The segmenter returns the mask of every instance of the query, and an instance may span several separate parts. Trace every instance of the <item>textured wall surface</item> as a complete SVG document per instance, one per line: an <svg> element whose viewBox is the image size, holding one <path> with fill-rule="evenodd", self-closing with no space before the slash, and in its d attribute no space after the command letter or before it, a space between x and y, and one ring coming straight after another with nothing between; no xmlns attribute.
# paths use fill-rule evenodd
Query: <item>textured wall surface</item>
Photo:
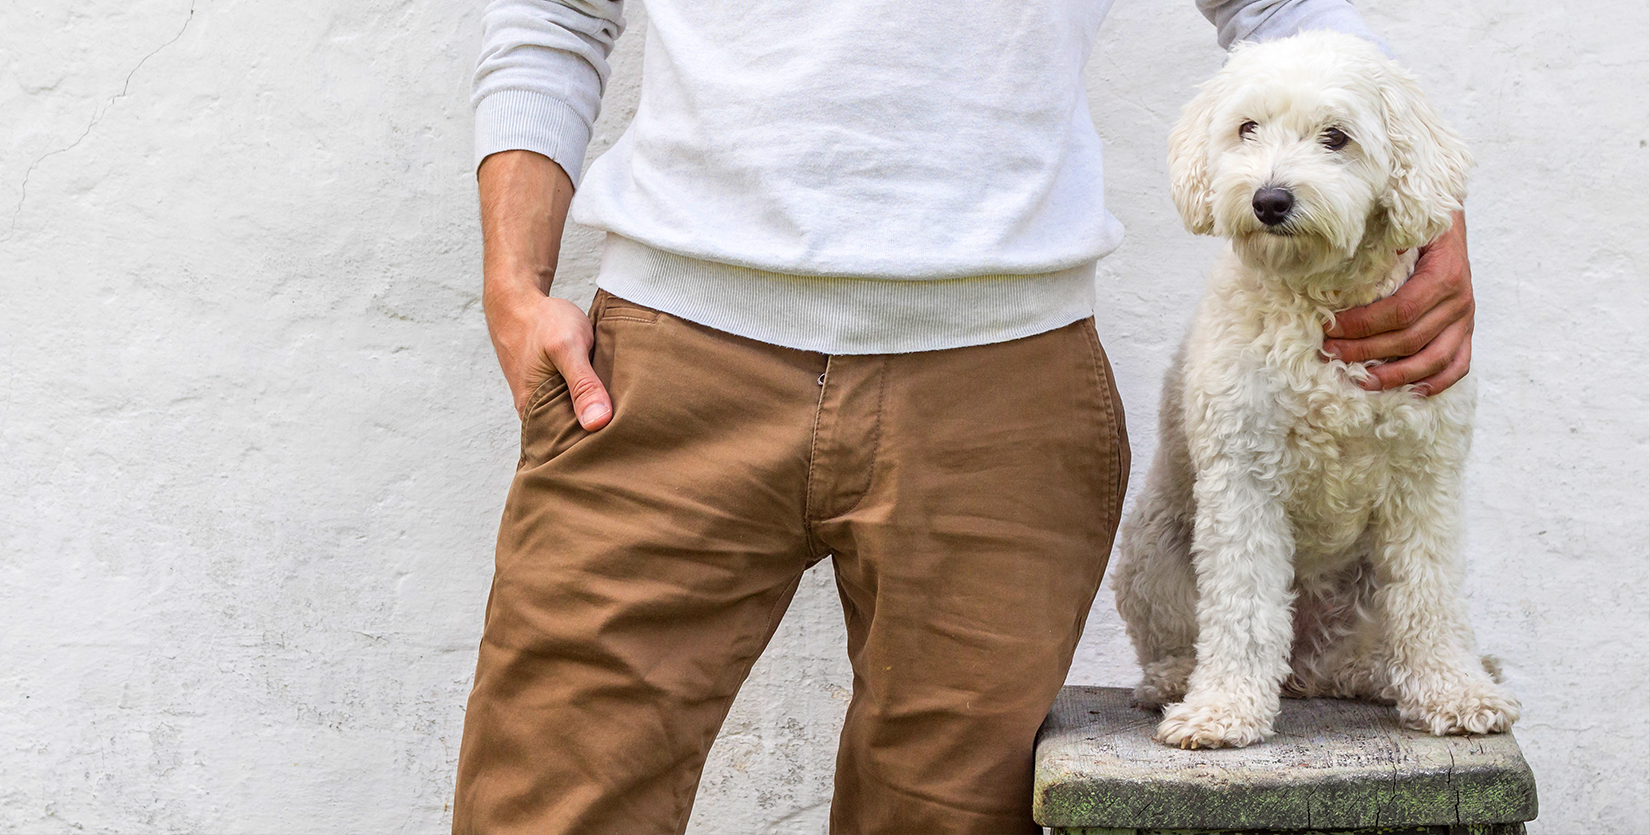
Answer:
<svg viewBox="0 0 1650 835"><path fill-rule="evenodd" d="M481 4L214 0L91 0L0 5L0 659L0 831L442 831L491 562L492 538L515 457L515 420L484 334L467 91ZM1480 309L1474 365L1483 396L1468 498L1471 606L1483 646L1502 657L1526 711L1517 732L1540 780L1543 814L1531 832L1639 832L1650 818L1650 555L1648 322L1650 312L1649 11L1643 3L1366 0L1365 12L1473 144L1480 160L1468 209ZM1182 233L1167 196L1163 138L1192 85L1220 64L1212 29L1184 2L1119 0L1089 72L1093 111L1109 144L1110 202L1131 233L1102 271L1100 322L1131 417L1137 468L1151 459L1158 380L1216 247ZM815 570L740 699L711 757L692 826L696 832L823 831L836 733L849 691L840 615L827 572ZM1106 591L1096 605L1071 681L1130 684L1133 660ZM610 145L634 107L645 14L633 8L596 143ZM570 234L557 293L589 299L597 239Z"/></svg>

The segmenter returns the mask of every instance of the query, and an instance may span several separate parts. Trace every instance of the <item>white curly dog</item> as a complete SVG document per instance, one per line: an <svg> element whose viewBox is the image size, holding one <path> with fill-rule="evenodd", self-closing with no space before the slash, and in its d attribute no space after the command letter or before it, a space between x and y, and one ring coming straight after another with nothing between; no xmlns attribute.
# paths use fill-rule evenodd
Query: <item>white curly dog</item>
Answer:
<svg viewBox="0 0 1650 835"><path fill-rule="evenodd" d="M1368 43L1347 35L1313 32L1274 42L1240 47L1186 108L1168 143L1173 199L1189 231L1230 239L1163 388L1159 444L1145 487L1122 531L1116 597L1143 669L1136 703L1165 709L1157 739L1186 748L1250 745L1271 735L1281 695L1367 698L1395 702L1405 724L1439 734L1503 732L1519 717L1519 705L1478 660L1463 601L1459 495L1475 397L1470 378L1430 398L1407 389L1368 393L1353 382L1369 377L1362 365L1323 360L1323 332L1334 312L1387 297L1410 275L1419 248L1446 230L1460 204L1471 157L1404 71Z"/></svg>

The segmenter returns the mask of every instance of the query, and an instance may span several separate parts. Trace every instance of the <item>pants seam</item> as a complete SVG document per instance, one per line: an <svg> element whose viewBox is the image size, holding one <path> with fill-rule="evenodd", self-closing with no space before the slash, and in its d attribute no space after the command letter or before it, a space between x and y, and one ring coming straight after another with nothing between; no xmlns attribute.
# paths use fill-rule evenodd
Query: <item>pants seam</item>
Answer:
<svg viewBox="0 0 1650 835"><path fill-rule="evenodd" d="M1120 513L1121 497L1120 484L1127 475L1122 472L1122 457L1117 447L1122 443L1118 419L1113 402L1114 384L1109 374L1105 373L1097 331L1090 320L1083 329L1090 347L1090 357L1096 380L1100 387L1101 407L1111 433L1109 448L1106 453L1113 473L1106 519L1110 527L1116 527Z"/></svg>

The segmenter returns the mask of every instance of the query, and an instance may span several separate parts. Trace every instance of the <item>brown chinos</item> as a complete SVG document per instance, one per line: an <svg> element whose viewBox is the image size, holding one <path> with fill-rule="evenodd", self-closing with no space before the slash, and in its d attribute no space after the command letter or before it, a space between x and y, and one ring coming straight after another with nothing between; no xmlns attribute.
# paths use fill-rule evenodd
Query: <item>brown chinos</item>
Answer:
<svg viewBox="0 0 1650 835"><path fill-rule="evenodd" d="M780 621L805 569L830 556L846 619L854 691L840 742L831 823L834 832L1040 832L1031 818L1032 741L1065 676L1107 561L1129 470L1122 409L1091 319L1005 343L920 353L840 356L784 348L733 336L601 293L596 298L594 366L614 400L611 424L592 434L578 427L564 380L554 375L532 395L523 419L521 456L499 532L496 569L460 753L454 832L680 833L685 829L707 753L739 687Z"/></svg>

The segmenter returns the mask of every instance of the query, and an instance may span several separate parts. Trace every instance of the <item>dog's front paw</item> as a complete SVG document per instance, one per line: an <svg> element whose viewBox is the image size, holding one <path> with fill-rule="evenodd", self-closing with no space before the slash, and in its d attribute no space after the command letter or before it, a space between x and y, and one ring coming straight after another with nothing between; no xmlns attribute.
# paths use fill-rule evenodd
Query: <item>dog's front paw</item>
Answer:
<svg viewBox="0 0 1650 835"><path fill-rule="evenodd" d="M1163 721L1159 724L1155 738L1160 742L1186 749L1230 747L1244 747L1273 735L1271 716L1254 716L1254 711L1241 709L1229 702L1209 700L1190 700L1167 707Z"/></svg>
<svg viewBox="0 0 1650 835"><path fill-rule="evenodd" d="M1195 663L1195 658L1187 656L1171 656L1144 665L1142 679L1133 691L1132 704L1142 709L1155 710L1183 699L1187 691L1187 683Z"/></svg>
<svg viewBox="0 0 1650 835"><path fill-rule="evenodd" d="M1500 733L1508 731L1520 716L1521 703L1502 688L1487 681L1473 681L1459 687L1430 694L1411 700L1402 700L1399 705L1400 719L1405 726L1440 736L1450 735Z"/></svg>

